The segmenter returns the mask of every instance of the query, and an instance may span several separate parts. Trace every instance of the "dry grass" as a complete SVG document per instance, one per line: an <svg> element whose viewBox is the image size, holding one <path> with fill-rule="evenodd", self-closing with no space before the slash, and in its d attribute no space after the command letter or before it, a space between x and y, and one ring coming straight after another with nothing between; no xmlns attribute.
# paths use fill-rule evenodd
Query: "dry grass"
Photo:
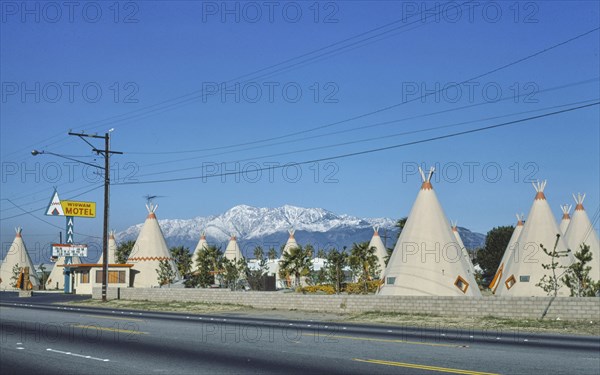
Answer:
<svg viewBox="0 0 600 375"><path fill-rule="evenodd" d="M164 302L158 302L143 300L111 300L107 302L103 302L100 300L88 299L90 300L68 302L67 305L74 305L88 307L94 307L120 309L125 309L149 311L174 312L191 313L199 314L212 313L229 312L245 310L250 310L252 307L230 304L220 304L196 302L182 302L178 301Z"/></svg>
<svg viewBox="0 0 600 375"><path fill-rule="evenodd" d="M149 311L176 312L195 314L209 314L213 313L226 314L230 313L239 316L271 318L297 320L307 320L337 322L396 325L401 326L446 329L481 330L487 330L491 332L518 332L572 334L600 336L600 321L577 321L522 319L508 319L492 317L479 318L463 317L448 317L425 314L417 314L378 312L371 312L355 314L342 314L271 309L269 310L257 309L247 306L232 304L224 304L196 302L157 302L142 300L112 300L104 303L99 300L91 300L68 302L72 305L118 309L127 309Z"/></svg>
<svg viewBox="0 0 600 375"><path fill-rule="evenodd" d="M499 332L520 332L576 334L600 336L600 321L577 321L522 319L511 319L491 317L478 318L464 317L449 317L421 314L413 314L378 312L367 312L369 313L353 314L344 319L349 322L409 326L435 328L478 330L491 330Z"/></svg>

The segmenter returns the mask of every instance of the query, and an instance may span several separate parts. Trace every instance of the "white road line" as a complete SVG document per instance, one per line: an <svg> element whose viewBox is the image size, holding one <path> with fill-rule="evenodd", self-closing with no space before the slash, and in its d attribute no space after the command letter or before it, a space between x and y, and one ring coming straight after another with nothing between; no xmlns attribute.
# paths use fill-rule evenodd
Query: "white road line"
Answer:
<svg viewBox="0 0 600 375"><path fill-rule="evenodd" d="M94 360L106 362L110 361L109 359L105 359L94 357L87 355L83 355L75 353L62 351L49 348L45 349L51 352L68 355L77 357L81 358Z"/></svg>
<svg viewBox="0 0 600 375"><path fill-rule="evenodd" d="M26 348L20 347L16 347L17 350L23 350Z"/></svg>

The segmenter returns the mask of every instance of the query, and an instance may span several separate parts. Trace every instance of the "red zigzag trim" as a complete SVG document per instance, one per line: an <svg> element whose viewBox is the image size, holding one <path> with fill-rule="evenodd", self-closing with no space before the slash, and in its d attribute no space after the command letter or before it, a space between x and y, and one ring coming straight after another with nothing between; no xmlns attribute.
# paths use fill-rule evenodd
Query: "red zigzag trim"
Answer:
<svg viewBox="0 0 600 375"><path fill-rule="evenodd" d="M174 260L174 258L168 257L136 257L132 258L129 258L128 261L148 261L159 260L157 261L164 260Z"/></svg>

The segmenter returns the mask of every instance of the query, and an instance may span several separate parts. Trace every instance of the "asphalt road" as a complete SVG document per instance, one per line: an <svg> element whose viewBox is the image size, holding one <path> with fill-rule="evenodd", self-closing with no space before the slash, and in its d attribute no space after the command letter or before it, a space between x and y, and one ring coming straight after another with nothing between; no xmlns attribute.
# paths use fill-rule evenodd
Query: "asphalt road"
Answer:
<svg viewBox="0 0 600 375"><path fill-rule="evenodd" d="M272 373L355 374L376 373L431 374L447 373L468 374L600 374L600 338L526 334L515 332L454 331L442 329L425 329L360 325L345 325L308 321L295 321L209 315L195 315L55 306L32 300L3 298L0 302L0 373L5 374L24 374L36 372L51 374L171 373L175 374L210 373Z"/></svg>

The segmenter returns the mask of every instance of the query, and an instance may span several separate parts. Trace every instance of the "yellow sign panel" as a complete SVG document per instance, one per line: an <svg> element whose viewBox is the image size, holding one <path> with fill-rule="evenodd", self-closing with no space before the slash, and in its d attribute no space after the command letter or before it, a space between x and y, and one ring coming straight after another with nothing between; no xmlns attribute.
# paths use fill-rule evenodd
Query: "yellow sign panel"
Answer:
<svg viewBox="0 0 600 375"><path fill-rule="evenodd" d="M65 216L83 217L92 218L96 217L96 202L66 201L60 201L61 206L63 210Z"/></svg>

